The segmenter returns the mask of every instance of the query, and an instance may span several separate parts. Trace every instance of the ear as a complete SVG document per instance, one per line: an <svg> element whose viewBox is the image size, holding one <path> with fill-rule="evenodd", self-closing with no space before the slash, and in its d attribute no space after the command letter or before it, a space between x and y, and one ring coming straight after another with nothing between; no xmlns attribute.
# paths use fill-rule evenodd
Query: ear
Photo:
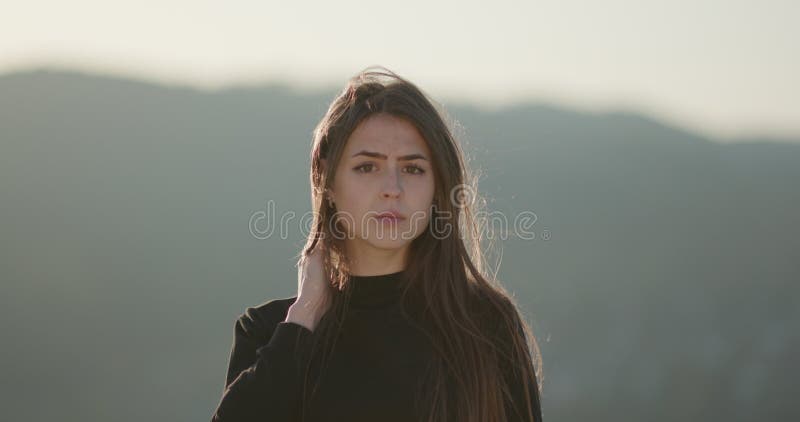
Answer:
<svg viewBox="0 0 800 422"><path fill-rule="evenodd" d="M320 172L325 173L327 169L327 165L328 165L327 159L321 158L320 161ZM325 195L324 200L328 201L328 197L331 200L335 201L335 200L332 189L327 189L325 193Z"/></svg>

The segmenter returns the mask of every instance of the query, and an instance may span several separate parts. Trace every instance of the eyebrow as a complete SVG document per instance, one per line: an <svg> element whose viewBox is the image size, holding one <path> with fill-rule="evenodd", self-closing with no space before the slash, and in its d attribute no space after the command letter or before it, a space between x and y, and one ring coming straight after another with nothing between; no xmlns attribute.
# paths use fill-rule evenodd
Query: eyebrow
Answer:
<svg viewBox="0 0 800 422"><path fill-rule="evenodd" d="M388 157L384 154L363 150L352 155L351 157L364 156L386 160ZM421 159L427 161L429 160L425 156L421 154L415 153L416 154L411 154L398 157L399 160L403 161L407 161L417 159Z"/></svg>

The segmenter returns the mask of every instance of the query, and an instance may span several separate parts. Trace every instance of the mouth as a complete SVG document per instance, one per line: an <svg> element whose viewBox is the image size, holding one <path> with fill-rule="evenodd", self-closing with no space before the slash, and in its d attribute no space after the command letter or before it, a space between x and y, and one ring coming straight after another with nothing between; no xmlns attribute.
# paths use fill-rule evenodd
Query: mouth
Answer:
<svg viewBox="0 0 800 422"><path fill-rule="evenodd" d="M384 221L397 221L404 220L406 217L401 214L397 211L393 210L389 210L381 213L377 215L377 219Z"/></svg>

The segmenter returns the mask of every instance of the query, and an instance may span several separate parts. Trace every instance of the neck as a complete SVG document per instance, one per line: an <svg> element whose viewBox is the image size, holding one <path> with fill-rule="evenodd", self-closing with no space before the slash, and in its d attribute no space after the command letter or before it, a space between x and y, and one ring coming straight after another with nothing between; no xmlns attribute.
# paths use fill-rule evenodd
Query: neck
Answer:
<svg viewBox="0 0 800 422"><path fill-rule="evenodd" d="M351 275L348 284L350 291L350 299L348 303L351 309L364 310L393 309L395 305L399 305L407 284L403 272L397 272L371 276L363 275Z"/></svg>
<svg viewBox="0 0 800 422"><path fill-rule="evenodd" d="M348 245L347 252L350 257L350 274L360 276L370 276L388 274L403 271L406 266L406 257L407 247L395 249L378 249L370 247L359 247L356 245Z"/></svg>

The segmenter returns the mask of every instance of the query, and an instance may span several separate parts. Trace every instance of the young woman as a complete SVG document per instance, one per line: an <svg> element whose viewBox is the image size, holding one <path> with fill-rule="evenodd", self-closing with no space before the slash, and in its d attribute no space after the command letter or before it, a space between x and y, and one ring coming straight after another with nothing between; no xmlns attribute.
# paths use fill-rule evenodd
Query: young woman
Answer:
<svg viewBox="0 0 800 422"><path fill-rule="evenodd" d="M249 309L236 321L226 387L212 420L221 422L244 421L457 421L461 422L510 421L542 422L538 381L539 350L529 328L513 300L497 281L483 273L480 235L470 192L463 194L470 180L461 148L432 102L412 83L385 69L368 69L353 77L314 131L310 176L314 217L310 235L298 261L298 295L285 299L275 299Z"/></svg>

